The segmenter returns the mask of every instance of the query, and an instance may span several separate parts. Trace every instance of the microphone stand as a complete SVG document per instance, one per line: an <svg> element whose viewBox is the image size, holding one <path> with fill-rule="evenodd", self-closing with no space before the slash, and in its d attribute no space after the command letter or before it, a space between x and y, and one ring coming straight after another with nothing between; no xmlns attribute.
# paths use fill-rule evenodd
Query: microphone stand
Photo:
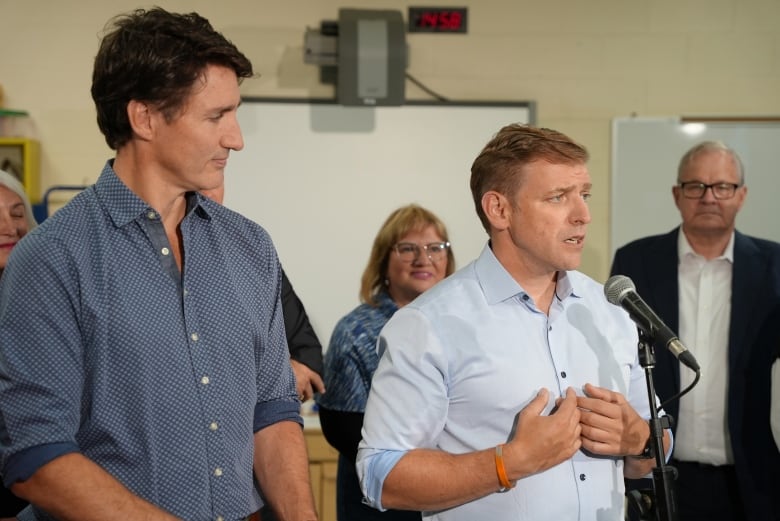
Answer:
<svg viewBox="0 0 780 521"><path fill-rule="evenodd" d="M670 427L669 416L664 416L659 418L657 409L655 405L655 391L652 370L655 366L655 355L652 347L653 339L648 337L641 328L638 328L639 336L639 360L645 372L651 415L649 422L652 442L655 450L656 467L652 470L653 478L653 485L655 496L655 516L658 521L678 521L674 482L677 474L676 468L666 464L663 442L663 433L665 429Z"/></svg>

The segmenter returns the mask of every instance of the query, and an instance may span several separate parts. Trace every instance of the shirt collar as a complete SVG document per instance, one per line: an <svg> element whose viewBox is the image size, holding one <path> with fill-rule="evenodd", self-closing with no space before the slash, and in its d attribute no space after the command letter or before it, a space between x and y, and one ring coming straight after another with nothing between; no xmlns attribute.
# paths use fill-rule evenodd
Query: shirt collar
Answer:
<svg viewBox="0 0 780 521"><path fill-rule="evenodd" d="M492 250L489 241L475 262L475 267L478 279L481 285L488 303L493 304L517 297L523 298L528 295L522 286L512 277L498 260ZM559 271L556 289L556 296L561 302L569 296L579 297L575 289L576 283L576 272Z"/></svg>
<svg viewBox="0 0 780 521"><path fill-rule="evenodd" d="M687 258L696 258L703 259L705 258L694 251L681 227L680 227L678 232L677 249L680 262ZM729 241L723 253L719 256L711 260L726 260L733 264L734 260L734 249L735 233L732 231Z"/></svg>
<svg viewBox="0 0 780 521"><path fill-rule="evenodd" d="M117 227L121 227L150 212L156 212L151 206L140 198L121 181L113 169L114 159L110 159L105 165L95 185L95 190L98 198L102 203L113 223ZM208 199L196 192L188 192L186 196L186 215L196 209L196 215L205 219L210 219L210 213L202 203Z"/></svg>

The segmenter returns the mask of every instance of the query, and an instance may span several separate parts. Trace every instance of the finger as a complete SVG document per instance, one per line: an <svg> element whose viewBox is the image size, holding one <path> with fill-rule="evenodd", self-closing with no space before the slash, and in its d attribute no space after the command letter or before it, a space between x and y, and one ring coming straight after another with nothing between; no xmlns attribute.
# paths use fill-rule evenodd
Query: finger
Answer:
<svg viewBox="0 0 780 521"><path fill-rule="evenodd" d="M559 397L556 401L558 405L556 412L556 414L560 412L567 414L570 414L577 409L577 398L576 394L570 386L566 391L564 397Z"/></svg>
<svg viewBox="0 0 780 521"><path fill-rule="evenodd" d="M578 407L584 411L592 411L601 415L613 418L621 416L621 408L623 404L620 393L613 393L611 392L607 395L602 395L598 398L594 397L578 397L577 403Z"/></svg>
<svg viewBox="0 0 780 521"><path fill-rule="evenodd" d="M608 396L609 390L592 384L590 383L586 383L583 388L583 390L586 396L599 399L606 399Z"/></svg>
<svg viewBox="0 0 780 521"><path fill-rule="evenodd" d="M622 395L609 389L593 385L588 383L584 387L584 391L587 396L612 403L620 403L621 401Z"/></svg>
<svg viewBox="0 0 780 521"><path fill-rule="evenodd" d="M526 415L532 415L537 416L541 415L548 403L549 399L549 393L546 388L542 388L537 394L535 398L521 411L521 414Z"/></svg>
<svg viewBox="0 0 780 521"><path fill-rule="evenodd" d="M600 414L607 414L608 409L614 407L614 404L599 398L578 397L577 402L577 406L584 411L593 411Z"/></svg>
<svg viewBox="0 0 780 521"><path fill-rule="evenodd" d="M569 392L567 391L566 396L561 399L561 404L553 414L566 422L559 425L560 427L566 429L567 432L570 432L580 424L580 411L577 405L576 396L573 391Z"/></svg>
<svg viewBox="0 0 780 521"><path fill-rule="evenodd" d="M310 383L314 391L321 393L325 393L325 387L324 382L320 376L316 373L312 371L310 377Z"/></svg>
<svg viewBox="0 0 780 521"><path fill-rule="evenodd" d="M578 403L578 406L581 412L581 422L600 427L604 427L608 425L612 422L617 421L622 417L621 408L616 404L595 400L585 405Z"/></svg>

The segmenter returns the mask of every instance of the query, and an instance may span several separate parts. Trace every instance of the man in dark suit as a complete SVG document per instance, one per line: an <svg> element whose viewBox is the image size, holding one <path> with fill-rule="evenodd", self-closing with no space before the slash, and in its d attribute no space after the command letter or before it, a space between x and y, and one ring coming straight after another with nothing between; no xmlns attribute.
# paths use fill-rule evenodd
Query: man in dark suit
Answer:
<svg viewBox="0 0 780 521"><path fill-rule="evenodd" d="M701 381L687 394L663 407L674 419L675 442L672 464L680 471L676 483L679 520L780 520L780 457L770 429L770 370L773 352L780 339L776 310L780 301L780 243L749 237L735 230L735 219L746 198L743 167L737 154L722 143L704 142L690 149L681 160L673 196L682 218L681 226L666 234L639 239L617 250L611 273L626 275L634 281L638 293L679 336L701 365ZM655 345L654 387L661 400L668 400L691 384L695 375L681 364L664 346Z"/></svg>
<svg viewBox="0 0 780 521"><path fill-rule="evenodd" d="M771 406L771 412L770 416L772 432L779 451L780 449L780 343L778 343L776 352L772 368L771 387L772 391Z"/></svg>

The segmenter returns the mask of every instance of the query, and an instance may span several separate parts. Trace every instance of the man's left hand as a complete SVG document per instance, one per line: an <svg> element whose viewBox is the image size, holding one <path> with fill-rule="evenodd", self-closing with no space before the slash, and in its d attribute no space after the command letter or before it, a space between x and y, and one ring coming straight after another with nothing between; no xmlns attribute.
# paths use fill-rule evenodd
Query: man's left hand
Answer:
<svg viewBox="0 0 780 521"><path fill-rule="evenodd" d="M324 393L325 389L324 383L320 375L315 372L305 365L292 359L291 361L292 368L296 379L296 388L298 393L299 399L303 402L313 397L315 392Z"/></svg>
<svg viewBox="0 0 780 521"><path fill-rule="evenodd" d="M622 394L587 383L584 388L586 396L577 398L578 406L581 410L580 419L581 427L582 447L594 454L617 456L635 455L641 453L650 434L649 424L639 416Z"/></svg>

